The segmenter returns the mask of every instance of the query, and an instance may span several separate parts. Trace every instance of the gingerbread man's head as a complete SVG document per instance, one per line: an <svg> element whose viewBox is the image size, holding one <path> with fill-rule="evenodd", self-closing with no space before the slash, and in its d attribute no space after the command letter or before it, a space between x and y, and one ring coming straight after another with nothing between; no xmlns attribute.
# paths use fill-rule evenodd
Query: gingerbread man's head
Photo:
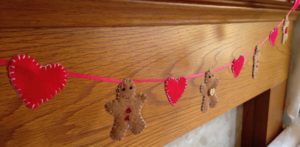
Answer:
<svg viewBox="0 0 300 147"><path fill-rule="evenodd" d="M215 79L213 73L212 75L211 71L207 71L205 74L205 81L203 82L208 83L210 83L214 82Z"/></svg>
<svg viewBox="0 0 300 147"><path fill-rule="evenodd" d="M116 90L117 95L117 99L123 98L128 99L133 98L135 96L136 92L136 87L133 81L129 79L124 79L118 86Z"/></svg>

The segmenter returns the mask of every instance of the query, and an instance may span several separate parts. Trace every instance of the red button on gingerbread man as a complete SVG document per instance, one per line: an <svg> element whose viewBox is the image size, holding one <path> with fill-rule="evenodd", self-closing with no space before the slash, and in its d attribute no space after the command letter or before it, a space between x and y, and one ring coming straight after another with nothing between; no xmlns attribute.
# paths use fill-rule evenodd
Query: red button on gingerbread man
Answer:
<svg viewBox="0 0 300 147"><path fill-rule="evenodd" d="M141 93L137 94L136 93L136 87L133 81L129 79L124 79L118 86L116 90L116 99L112 100L112 101L105 104L105 108L107 112L108 112L114 116L114 122L110 135L113 140L121 140L124 136L128 129L130 129L134 135L142 132L145 127L145 122L142 116L141 112L144 102L146 98L146 95Z"/></svg>

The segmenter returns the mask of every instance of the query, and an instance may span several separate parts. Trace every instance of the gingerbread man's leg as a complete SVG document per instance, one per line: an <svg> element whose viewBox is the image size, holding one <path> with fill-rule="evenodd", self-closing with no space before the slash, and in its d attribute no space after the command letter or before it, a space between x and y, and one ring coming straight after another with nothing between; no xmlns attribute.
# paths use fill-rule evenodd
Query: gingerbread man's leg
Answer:
<svg viewBox="0 0 300 147"><path fill-rule="evenodd" d="M126 132L127 131L129 126L128 122L123 120L123 118L115 118L114 122L110 135L113 140L121 140L124 136Z"/></svg>
<svg viewBox="0 0 300 147"><path fill-rule="evenodd" d="M135 114L137 115L132 115L131 117L130 124L130 128L133 134L138 134L142 132L145 127L145 122L141 115L142 114Z"/></svg>
<svg viewBox="0 0 300 147"><path fill-rule="evenodd" d="M201 109L202 112L207 112L209 107L209 100L207 96L203 96L202 100Z"/></svg>
<svg viewBox="0 0 300 147"><path fill-rule="evenodd" d="M209 106L212 108L213 108L217 105L218 101L217 97L214 95L215 96L210 96Z"/></svg>
<svg viewBox="0 0 300 147"><path fill-rule="evenodd" d="M209 107L209 101L208 97L206 93L207 93L207 89L206 85L202 84L201 83L200 90L201 94L202 92L202 98L201 111L203 112L207 112Z"/></svg>
<svg viewBox="0 0 300 147"><path fill-rule="evenodd" d="M219 80L217 79L215 79L212 84L208 86L209 88L209 100L210 98L209 102L209 106L212 108L213 108L217 105L218 101L218 99L216 95L216 88L219 83Z"/></svg>

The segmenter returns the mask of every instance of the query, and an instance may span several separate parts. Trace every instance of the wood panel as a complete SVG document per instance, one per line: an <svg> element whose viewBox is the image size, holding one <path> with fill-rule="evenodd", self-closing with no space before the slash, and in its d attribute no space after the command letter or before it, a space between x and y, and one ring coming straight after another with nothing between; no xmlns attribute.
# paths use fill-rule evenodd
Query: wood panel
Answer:
<svg viewBox="0 0 300 147"><path fill-rule="evenodd" d="M268 122L269 108L270 100L270 96L271 90L268 90L264 92L255 97L249 101L246 102L243 106L243 121L242 138L242 142L241 146L244 147L264 147L267 145L266 142Z"/></svg>
<svg viewBox="0 0 300 147"><path fill-rule="evenodd" d="M163 84L138 84L138 90L146 93L149 97L144 109L143 114L147 123L147 127L142 134L136 136L129 134L122 142L113 142L109 137L109 133L112 123L112 118L104 109L104 103L114 98L115 84L101 83L80 79L69 79L66 87L63 92L37 110L32 111L26 108L11 87L4 67L0 67L0 146L38 146L42 144L52 146L117 146L121 145L126 146L140 145L147 146L160 146L165 144L221 114L247 101L262 92L286 80L288 67L290 42L286 45L281 45L278 37L278 42L273 49L268 43L262 51L261 64L257 81L251 78L252 61L247 59L246 66L239 78L234 79L229 69L215 75L222 80L217 93L220 97L220 101L217 107L204 114L200 112L200 106L201 100L199 92L199 88L202 78L189 81L189 85L181 100L174 107L169 104L163 90ZM242 53L254 47L258 40L262 40L276 23L268 22L262 23L223 24L207 25L166 26L146 27L100 28L12 29L0 29L0 58L6 58L19 53L28 53L43 63L62 63L67 70L98 75L115 77L120 78L129 77L138 79L143 78L160 78L170 76L177 76L195 73L222 65L229 62Z"/></svg>
<svg viewBox="0 0 300 147"><path fill-rule="evenodd" d="M281 132L283 128L283 123L282 125L283 118L286 95L286 82L284 82L281 84L276 86L271 89L270 100L269 108L268 113L268 122L267 126L266 143L268 144Z"/></svg>
<svg viewBox="0 0 300 147"><path fill-rule="evenodd" d="M264 147L268 145L282 130L282 122L284 110L285 97L286 91L286 81L281 83L260 94L244 104L243 113L243 121L242 138L242 142L241 147Z"/></svg>
<svg viewBox="0 0 300 147"><path fill-rule="evenodd" d="M273 4L271 7L267 5L251 2L230 2L226 7L224 2L210 3L211 0L196 3L171 1L145 1L137 0L133 1L127 0L102 1L88 0L36 0L0 0L0 28L14 28L18 27L22 28L29 27L90 27L103 26L107 27L112 26L144 26L192 24L225 23L239 22L280 21L286 14L291 5L281 2ZM292 15L290 19L295 19L296 15ZM239 5L234 4L239 3Z"/></svg>

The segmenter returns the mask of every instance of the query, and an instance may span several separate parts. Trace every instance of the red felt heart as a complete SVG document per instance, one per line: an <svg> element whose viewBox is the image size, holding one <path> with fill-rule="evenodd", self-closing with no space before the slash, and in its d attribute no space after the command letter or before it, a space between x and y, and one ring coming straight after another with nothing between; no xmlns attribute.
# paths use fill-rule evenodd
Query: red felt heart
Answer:
<svg viewBox="0 0 300 147"><path fill-rule="evenodd" d="M242 55L240 55L238 59L234 59L232 62L232 67L231 67L233 74L235 78L239 76L242 69L244 65L245 59L246 58Z"/></svg>
<svg viewBox="0 0 300 147"><path fill-rule="evenodd" d="M62 90L66 83L66 79L67 75L65 70L63 66L59 64L50 64L43 66L36 62L36 60L29 56L22 54L24 55L19 55L12 57L8 64L8 73L11 83L14 87L22 99L26 106L33 109L38 107L42 103L47 101L54 97L58 92Z"/></svg>
<svg viewBox="0 0 300 147"><path fill-rule="evenodd" d="M187 81L185 77L181 77L177 79L173 78L167 78L165 81L165 91L167 96L170 103L170 104L175 105L178 100L179 100L183 93L187 85Z"/></svg>
<svg viewBox="0 0 300 147"><path fill-rule="evenodd" d="M298 8L300 4L300 0L295 0L292 10L294 11Z"/></svg>
<svg viewBox="0 0 300 147"><path fill-rule="evenodd" d="M278 35L278 29L279 28L275 27L272 32L271 32L269 36L269 40L272 46L274 46Z"/></svg>

